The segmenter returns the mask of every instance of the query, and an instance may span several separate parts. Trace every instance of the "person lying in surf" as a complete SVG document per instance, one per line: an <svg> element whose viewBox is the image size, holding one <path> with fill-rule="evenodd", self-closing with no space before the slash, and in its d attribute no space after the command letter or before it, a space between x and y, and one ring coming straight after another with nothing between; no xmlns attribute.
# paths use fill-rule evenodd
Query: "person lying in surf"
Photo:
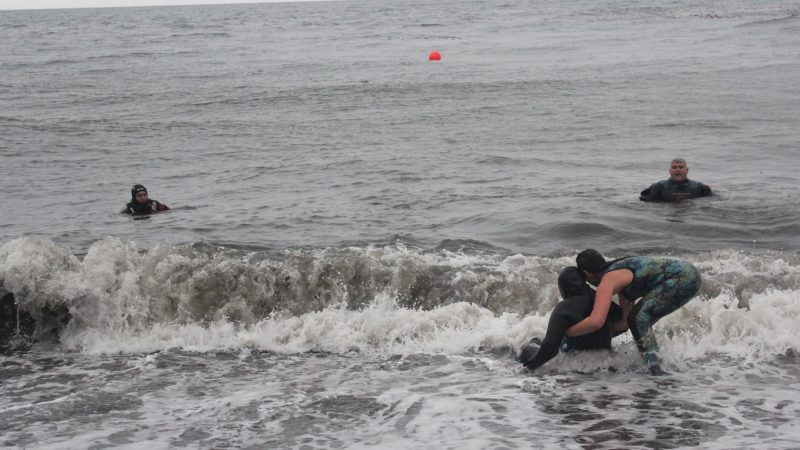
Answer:
<svg viewBox="0 0 800 450"><path fill-rule="evenodd" d="M658 345L653 332L652 327L657 321L680 308L693 298L699 291L702 281L699 271L689 262L673 258L638 256L622 258L608 262L596 249L586 249L578 254L576 260L577 266L590 283L597 286L593 308L589 316L567 329L567 336L575 337L592 333L606 325L609 316L612 296L617 294L627 324L650 372L655 375L667 374L662 370Z"/></svg>
<svg viewBox="0 0 800 450"><path fill-rule="evenodd" d="M611 349L611 342L612 336L616 335L612 325L614 321L620 321L622 317L620 308L614 304L610 305L609 319L597 330L579 337L571 338L566 336L567 329L583 320L592 312L594 301L594 290L588 286L580 271L577 267L568 267L561 272L558 279L559 290L563 300L557 304L550 316L546 333L544 339L540 341L536 337L520 351L519 361L529 370L535 370L556 356L560 349L565 351L574 350L582 350Z"/></svg>

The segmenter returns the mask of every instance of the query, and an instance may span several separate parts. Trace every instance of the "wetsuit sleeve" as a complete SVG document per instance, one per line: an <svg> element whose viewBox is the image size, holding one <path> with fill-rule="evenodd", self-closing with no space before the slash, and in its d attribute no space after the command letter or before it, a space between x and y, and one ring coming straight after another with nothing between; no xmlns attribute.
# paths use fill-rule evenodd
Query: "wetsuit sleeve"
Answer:
<svg viewBox="0 0 800 450"><path fill-rule="evenodd" d="M700 196L702 197L707 196L711 196L712 194L712 192L710 186L706 185L701 183L701 191Z"/></svg>
<svg viewBox="0 0 800 450"><path fill-rule="evenodd" d="M154 207L152 209L155 211L164 211L169 210L169 206L168 208L167 205L163 204L156 200L153 200Z"/></svg>
<svg viewBox="0 0 800 450"><path fill-rule="evenodd" d="M659 181L650 186L646 201L653 202L657 202L662 201L662 185Z"/></svg>

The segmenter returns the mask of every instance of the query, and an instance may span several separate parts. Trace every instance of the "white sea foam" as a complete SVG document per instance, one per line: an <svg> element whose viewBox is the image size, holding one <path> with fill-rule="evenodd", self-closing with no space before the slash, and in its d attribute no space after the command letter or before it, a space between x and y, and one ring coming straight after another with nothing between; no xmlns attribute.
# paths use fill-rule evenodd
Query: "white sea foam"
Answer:
<svg viewBox="0 0 800 450"><path fill-rule="evenodd" d="M81 261L65 248L42 238L20 238L0 246L0 277L25 309L64 303L74 318L63 338L65 345L94 353L139 353L178 347L195 351L249 348L279 353L326 352L344 355L351 352L407 355L421 353L457 354L472 351L519 347L532 336L543 336L550 310L557 299L554 278L557 268L571 263L569 258L551 259L518 255L507 257L462 254L449 251L434 253L403 247L327 250L309 253L290 252L282 261L217 250L204 252L165 244L140 253L133 244L110 238L95 242ZM666 361L675 365L716 354L757 360L799 351L800 304L796 301L800 276L797 263L780 258L721 251L693 257L704 276L704 288L698 297L654 326ZM363 305L347 304L353 291L346 283L356 277L357 265L374 276L362 284L375 283L374 273L382 270L389 281L382 287L364 286ZM422 280L437 286L427 290L427 308L404 302ZM632 346L629 336L614 340L622 349ZM464 298L482 299L483 305L458 299ZM283 275L291 279L284 287L279 284ZM523 309L517 306L525 301L534 305ZM328 297L328 304L315 300L320 296ZM445 275L430 281L437 270ZM440 297L445 290L456 298Z"/></svg>

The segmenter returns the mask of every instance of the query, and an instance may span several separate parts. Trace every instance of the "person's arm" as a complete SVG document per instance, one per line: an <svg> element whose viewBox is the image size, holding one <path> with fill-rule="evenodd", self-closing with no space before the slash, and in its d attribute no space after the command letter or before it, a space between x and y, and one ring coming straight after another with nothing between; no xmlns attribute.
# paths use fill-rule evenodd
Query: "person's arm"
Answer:
<svg viewBox="0 0 800 450"><path fill-rule="evenodd" d="M612 323L612 331L615 335L624 332L628 330L628 325L627 320L631 310L633 306L633 301L628 300L626 297L621 294L618 295L621 312L621 318L616 321Z"/></svg>
<svg viewBox="0 0 800 450"><path fill-rule="evenodd" d="M583 335L600 329L605 323L611 303L612 296L628 285L633 281L633 273L629 270L615 270L604 275L596 291L594 305L591 314L586 318L571 327L567 331L567 336L573 337Z"/></svg>
<svg viewBox="0 0 800 450"><path fill-rule="evenodd" d="M151 200L154 204L153 211L163 211L170 210L168 206L156 200Z"/></svg>
<svg viewBox="0 0 800 450"><path fill-rule="evenodd" d="M657 202L662 201L661 195L662 187L661 182L657 182L652 184L648 190L649 192L647 198L647 202Z"/></svg>
<svg viewBox="0 0 800 450"><path fill-rule="evenodd" d="M712 194L712 192L710 186L700 183L702 184L701 191L701 196L711 196Z"/></svg>

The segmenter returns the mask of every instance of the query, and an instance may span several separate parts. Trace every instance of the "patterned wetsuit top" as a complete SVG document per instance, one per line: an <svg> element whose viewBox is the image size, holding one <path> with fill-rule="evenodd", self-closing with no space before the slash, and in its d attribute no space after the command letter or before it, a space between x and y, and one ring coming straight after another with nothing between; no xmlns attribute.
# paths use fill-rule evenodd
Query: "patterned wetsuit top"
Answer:
<svg viewBox="0 0 800 450"><path fill-rule="evenodd" d="M638 256L623 259L613 263L608 267L604 273L620 269L628 269L632 271L634 278L630 285L623 289L620 293L630 300L634 300L644 296L666 280L681 275L685 270L687 263L681 260L663 257L654 257Z"/></svg>

